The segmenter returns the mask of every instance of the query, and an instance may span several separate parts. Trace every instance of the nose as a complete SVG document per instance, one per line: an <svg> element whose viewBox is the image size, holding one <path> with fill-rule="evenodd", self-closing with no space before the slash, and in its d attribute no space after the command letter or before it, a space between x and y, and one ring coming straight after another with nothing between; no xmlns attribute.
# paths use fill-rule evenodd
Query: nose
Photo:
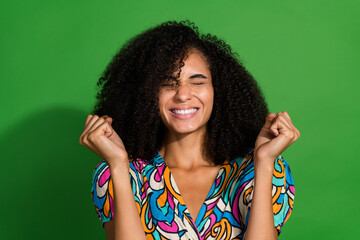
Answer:
<svg viewBox="0 0 360 240"><path fill-rule="evenodd" d="M175 101L181 102L184 102L191 99L192 95L192 92L190 87L186 84L179 84L179 86L177 88L175 96L174 95Z"/></svg>

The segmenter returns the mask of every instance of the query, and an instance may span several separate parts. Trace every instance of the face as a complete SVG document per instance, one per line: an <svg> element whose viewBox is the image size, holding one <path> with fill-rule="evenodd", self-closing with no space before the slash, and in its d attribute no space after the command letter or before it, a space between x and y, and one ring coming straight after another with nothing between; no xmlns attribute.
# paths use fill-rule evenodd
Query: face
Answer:
<svg viewBox="0 0 360 240"><path fill-rule="evenodd" d="M180 77L165 81L163 85L160 87L159 96L159 106L161 118L169 133L183 133L204 132L206 128L206 124L210 118L213 106L214 92L210 70L207 63L197 50L194 50L188 53L188 57L184 61L185 65L181 68ZM177 76L177 71L173 76Z"/></svg>

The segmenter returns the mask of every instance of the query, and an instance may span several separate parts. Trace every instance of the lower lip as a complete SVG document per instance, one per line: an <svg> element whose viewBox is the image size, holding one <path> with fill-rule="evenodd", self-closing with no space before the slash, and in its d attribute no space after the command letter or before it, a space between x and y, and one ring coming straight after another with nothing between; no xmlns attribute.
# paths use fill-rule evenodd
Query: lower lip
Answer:
<svg viewBox="0 0 360 240"><path fill-rule="evenodd" d="M177 114L171 111L170 110L170 114L176 118L181 119L189 119L196 115L199 110L198 108L198 110L192 113L188 114Z"/></svg>

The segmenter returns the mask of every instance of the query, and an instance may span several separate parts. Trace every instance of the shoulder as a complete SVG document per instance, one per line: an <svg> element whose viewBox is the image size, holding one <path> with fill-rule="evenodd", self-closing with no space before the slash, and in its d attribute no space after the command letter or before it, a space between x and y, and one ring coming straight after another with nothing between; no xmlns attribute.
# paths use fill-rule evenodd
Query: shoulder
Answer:
<svg viewBox="0 0 360 240"><path fill-rule="evenodd" d="M273 175L272 180L272 197L274 221L275 226L279 234L280 234L283 225L292 213L295 194L294 180L291 173L289 164L281 154L274 161ZM239 178L241 185L241 193L244 201L239 205L242 216L247 216L248 210L251 206L255 181L254 180L255 175L254 172L254 149L251 149L243 158L239 158L238 160L241 170ZM245 225L247 224L247 219Z"/></svg>
<svg viewBox="0 0 360 240"><path fill-rule="evenodd" d="M273 202L282 203L284 194L287 194L289 197L289 204L292 206L295 194L295 190L293 177L288 163L281 154L274 161L273 173L272 180L272 188ZM244 201L245 205L251 204L252 195L255 182L254 155L254 149L250 149L245 155L244 157L235 159L233 166L233 171L237 173L232 175L238 186L236 189L244 194Z"/></svg>
<svg viewBox="0 0 360 240"><path fill-rule="evenodd" d="M102 199L106 194L113 195L112 182L111 178L110 169L108 165L104 159L98 163L93 171L91 192L92 192L95 205L99 204L100 208L104 201L97 202L96 199ZM147 161L140 159L129 159L129 176L131 184L138 190L140 189L143 182L145 173L148 168L153 166L151 161Z"/></svg>
<svg viewBox="0 0 360 240"><path fill-rule="evenodd" d="M110 172L110 169L107 163L103 160L98 163L93 171L92 180L91 191L91 195L98 217L104 225L105 221L106 222L110 221L113 217L114 212L113 207L113 201L114 197L113 190L113 185ZM143 179L142 175L144 167L149 164L145 161L135 159L137 160L129 160L129 177L132 187L135 200L140 198L140 193L142 185Z"/></svg>
<svg viewBox="0 0 360 240"><path fill-rule="evenodd" d="M285 174L288 174L288 177L291 177L290 167L288 163L282 155L278 155L276 159L274 161L274 169L273 173L275 177L284 177ZM243 169L247 167L249 170L254 171L254 148L249 148L248 152L242 157L239 157L235 159L236 163L241 166L240 169Z"/></svg>
<svg viewBox="0 0 360 240"><path fill-rule="evenodd" d="M110 171L109 167L104 160L97 164L93 172L91 190L91 194L93 202L95 206L95 209L99 218L103 224L108 221L112 220L113 212L112 205L113 195L112 182L110 176Z"/></svg>
<svg viewBox="0 0 360 240"><path fill-rule="evenodd" d="M103 160L97 164L93 172L92 178L92 182L91 191L93 200L96 207L100 209L102 208L107 198L112 196L112 185L109 166L108 167L107 163Z"/></svg>
<svg viewBox="0 0 360 240"><path fill-rule="evenodd" d="M108 165L105 160L101 160L96 166L93 171L92 180L93 184L97 185L93 187L104 188L102 187L107 187L106 183L107 183L111 180L110 169ZM130 165L129 172L130 176L136 177L137 176L142 173L144 169L149 163L146 161L140 159L136 159L134 160L129 160L129 167Z"/></svg>

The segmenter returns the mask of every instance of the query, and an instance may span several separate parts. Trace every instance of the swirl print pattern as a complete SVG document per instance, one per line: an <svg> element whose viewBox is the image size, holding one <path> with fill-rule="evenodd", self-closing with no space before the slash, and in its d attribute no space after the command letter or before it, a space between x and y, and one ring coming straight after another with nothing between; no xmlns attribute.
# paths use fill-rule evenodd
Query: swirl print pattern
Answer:
<svg viewBox="0 0 360 240"><path fill-rule="evenodd" d="M148 161L139 159L130 161L130 170L129 175L134 197L147 239L160 239L213 240L218 239L229 240L243 239L246 230L248 218L251 208L251 202L254 184L253 149L242 158L237 158L223 163L213 184L198 214L197 219L192 219L171 173L160 154ZM272 196L274 219L275 226L280 234L283 225L288 219L292 212L295 192L293 179L287 162L279 155L274 164L274 170L272 182ZM96 167L93 174L91 193L97 214L103 224L113 218L113 188L109 168L103 160Z"/></svg>

